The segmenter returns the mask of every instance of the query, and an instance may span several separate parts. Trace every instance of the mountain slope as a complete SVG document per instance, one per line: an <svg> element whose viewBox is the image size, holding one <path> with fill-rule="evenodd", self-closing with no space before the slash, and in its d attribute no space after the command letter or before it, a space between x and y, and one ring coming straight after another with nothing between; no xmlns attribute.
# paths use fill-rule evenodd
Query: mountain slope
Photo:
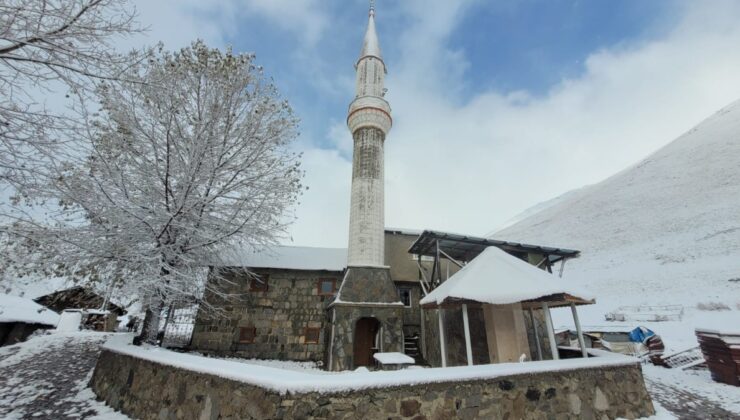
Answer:
<svg viewBox="0 0 740 420"><path fill-rule="evenodd" d="M618 305L637 304L668 304L681 303L690 308L701 302L721 302L733 309L728 315L737 315L740 308L740 100L724 108L688 132L638 163L597 184L588 186L541 205L543 209L491 235L493 238L581 249L582 257L567 264L565 272L567 277L589 289L600 298L599 310L603 313Z"/></svg>

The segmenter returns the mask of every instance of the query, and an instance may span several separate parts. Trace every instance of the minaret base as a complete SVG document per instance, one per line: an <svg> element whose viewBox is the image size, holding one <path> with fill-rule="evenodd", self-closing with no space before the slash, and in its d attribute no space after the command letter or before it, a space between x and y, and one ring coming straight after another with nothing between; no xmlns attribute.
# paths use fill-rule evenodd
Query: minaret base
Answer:
<svg viewBox="0 0 740 420"><path fill-rule="evenodd" d="M331 319L331 327L327 366L330 371L351 370L361 366L374 366L372 355L377 352L403 352L403 314L404 308L394 284L391 279L389 267L351 267L347 268L340 290L335 301L329 306L328 313Z"/></svg>

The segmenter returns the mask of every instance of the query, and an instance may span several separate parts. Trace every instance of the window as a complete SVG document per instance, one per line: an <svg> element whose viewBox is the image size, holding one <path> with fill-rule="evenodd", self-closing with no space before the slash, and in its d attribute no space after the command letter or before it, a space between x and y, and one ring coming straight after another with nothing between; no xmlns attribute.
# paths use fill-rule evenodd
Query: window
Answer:
<svg viewBox="0 0 740 420"><path fill-rule="evenodd" d="M404 305L404 306L409 307L411 306L411 289L407 287L400 287L399 286L398 291L401 301Z"/></svg>
<svg viewBox="0 0 740 420"><path fill-rule="evenodd" d="M269 274L264 274L262 275L256 275L251 278L250 283L250 291L259 292L267 292L268 290Z"/></svg>
<svg viewBox="0 0 740 420"><path fill-rule="evenodd" d="M424 262L430 262L434 261L434 257L426 255L422 255L421 257L421 261ZM419 256L418 254L410 254L411 256L411 260L416 261L418 260Z"/></svg>
<svg viewBox="0 0 740 420"><path fill-rule="evenodd" d="M320 328L310 328L310 327L305 329L305 341L303 341L307 344L315 344L319 343L320 335Z"/></svg>
<svg viewBox="0 0 740 420"><path fill-rule="evenodd" d="M254 343L256 335L256 327L239 327L239 343Z"/></svg>
<svg viewBox="0 0 740 420"><path fill-rule="evenodd" d="M328 296L336 294L336 280L329 278L325 278L323 279L319 279L317 286L318 295L324 296Z"/></svg>

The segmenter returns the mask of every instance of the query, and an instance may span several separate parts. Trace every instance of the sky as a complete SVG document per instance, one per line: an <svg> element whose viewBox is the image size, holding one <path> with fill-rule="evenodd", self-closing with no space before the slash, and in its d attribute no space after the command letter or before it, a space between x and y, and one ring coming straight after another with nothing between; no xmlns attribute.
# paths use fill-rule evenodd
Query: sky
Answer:
<svg viewBox="0 0 740 420"><path fill-rule="evenodd" d="M477 235L486 234L528 208L576 188L596 183L644 158L740 96L740 2L728 0L684 1L654 0L589 1L569 0L377 0L376 23L388 73L386 83L395 123L385 142L386 226L413 229L434 229ZM311 246L346 247L348 231L352 141L345 124L347 108L354 95L354 63L358 57L367 22L367 0L135 0L140 22L149 29L144 35L121 41L121 49L162 42L168 49L179 49L198 37L214 47L230 46L237 52L252 52L301 119L301 133L294 146L302 154L307 190L295 212L296 219L284 244Z"/></svg>

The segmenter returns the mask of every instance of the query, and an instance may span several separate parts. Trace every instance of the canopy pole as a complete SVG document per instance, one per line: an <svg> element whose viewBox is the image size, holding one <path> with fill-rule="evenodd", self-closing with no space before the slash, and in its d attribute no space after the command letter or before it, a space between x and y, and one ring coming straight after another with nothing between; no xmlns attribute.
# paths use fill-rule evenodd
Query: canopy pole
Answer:
<svg viewBox="0 0 740 420"><path fill-rule="evenodd" d="M563 278L562 277L564 271L564 267L566 260L563 256L559 270L559 277Z"/></svg>
<svg viewBox="0 0 740 420"><path fill-rule="evenodd" d="M469 324L468 311L467 304L462 304L462 308L464 329L465 340L466 348L467 364L471 366L473 365L472 350L471 340L470 333Z"/></svg>
<svg viewBox="0 0 740 420"><path fill-rule="evenodd" d="M542 307L544 313L546 324L547 331L551 349L552 356L553 360L559 360L559 356L558 352L557 345L555 338L550 309L547 303L543 302Z"/></svg>
<svg viewBox="0 0 740 420"><path fill-rule="evenodd" d="M459 262L447 254L447 253L440 249L439 252L449 260L453 262L455 264L460 268L463 268L463 264Z"/></svg>
<svg viewBox="0 0 740 420"><path fill-rule="evenodd" d="M539 329L537 325L537 322L534 315L533 309L530 306L529 311L534 331L535 340L536 344L536 348L538 357L538 360L543 360L542 350L541 345L539 334Z"/></svg>
<svg viewBox="0 0 740 420"><path fill-rule="evenodd" d="M576 324L577 335L582 354L584 358L588 358L588 353L585 345L585 341L583 335L583 333L579 319L575 303L570 304L575 326Z"/></svg>
<svg viewBox="0 0 740 420"><path fill-rule="evenodd" d="M443 325L443 317L442 308L438 308L438 316L439 332L440 350L442 368L447 366L445 341Z"/></svg>

